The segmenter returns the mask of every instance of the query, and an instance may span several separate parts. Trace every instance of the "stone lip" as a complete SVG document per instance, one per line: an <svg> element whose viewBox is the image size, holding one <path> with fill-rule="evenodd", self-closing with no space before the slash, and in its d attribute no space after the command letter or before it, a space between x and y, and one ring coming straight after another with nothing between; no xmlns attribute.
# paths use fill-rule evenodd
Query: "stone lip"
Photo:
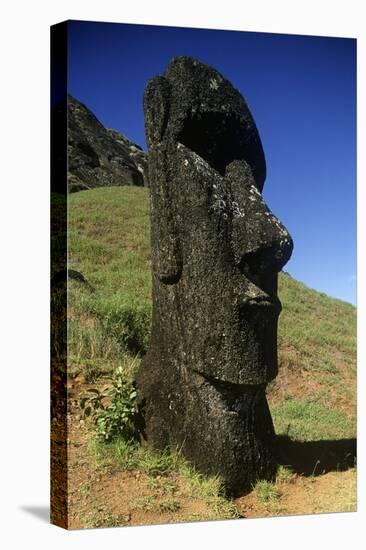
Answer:
<svg viewBox="0 0 366 550"><path fill-rule="evenodd" d="M148 178L147 155L140 147L115 130L105 128L90 110L83 104L69 94L68 99L68 188L70 192L106 186L133 185L141 186L148 185Z"/></svg>
<svg viewBox="0 0 366 550"><path fill-rule="evenodd" d="M244 299L242 303L239 304L240 307L250 308L257 309L262 312L266 310L276 315L279 315L282 309L281 301L276 297L272 297L268 296L269 297L260 297Z"/></svg>

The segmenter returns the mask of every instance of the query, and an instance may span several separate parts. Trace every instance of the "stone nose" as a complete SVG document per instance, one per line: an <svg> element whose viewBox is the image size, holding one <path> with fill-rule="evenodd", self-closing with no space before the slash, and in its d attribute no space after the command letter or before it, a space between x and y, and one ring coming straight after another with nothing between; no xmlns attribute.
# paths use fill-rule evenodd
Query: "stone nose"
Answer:
<svg viewBox="0 0 366 550"><path fill-rule="evenodd" d="M270 211L256 185L249 166L245 163L236 164L231 170L227 171L226 177L228 181L232 199L232 219L231 244L236 264L252 273L265 274L273 274L279 272L290 258L293 248L293 241L288 231L276 216Z"/></svg>
<svg viewBox="0 0 366 550"><path fill-rule="evenodd" d="M266 205L261 196L257 195L258 191L251 190L247 204L245 209L246 213L243 226L241 228L238 223L233 224L235 228L232 235L234 247L238 250L236 255L240 263L249 265L252 271L255 267L260 272L279 272L288 261L292 253L293 247L293 242L289 233L285 227ZM241 235L244 229L246 235Z"/></svg>

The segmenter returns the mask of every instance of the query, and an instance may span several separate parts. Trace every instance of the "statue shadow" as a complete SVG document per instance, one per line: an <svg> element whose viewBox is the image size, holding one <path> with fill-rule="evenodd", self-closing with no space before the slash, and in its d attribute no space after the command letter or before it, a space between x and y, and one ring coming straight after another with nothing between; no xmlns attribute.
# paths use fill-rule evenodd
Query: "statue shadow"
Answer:
<svg viewBox="0 0 366 550"><path fill-rule="evenodd" d="M288 467L295 473L306 476L315 476L334 471L345 471L356 466L357 441L355 438L334 440L322 440L303 442L296 441L287 436L277 436L276 440L277 458L279 464Z"/></svg>

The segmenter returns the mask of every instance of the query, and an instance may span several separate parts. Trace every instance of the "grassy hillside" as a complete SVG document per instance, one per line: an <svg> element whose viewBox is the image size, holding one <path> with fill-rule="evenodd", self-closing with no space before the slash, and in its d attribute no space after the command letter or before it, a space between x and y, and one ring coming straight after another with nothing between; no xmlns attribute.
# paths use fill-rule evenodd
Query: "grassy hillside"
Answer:
<svg viewBox="0 0 366 550"><path fill-rule="evenodd" d="M151 310L150 231L148 200L148 189L135 187L110 187L76 193L69 196L69 267L83 273L91 287L77 281L69 281L69 374L72 379L82 379L84 384L96 383L101 375L108 375L118 366L122 365L128 377L132 377L148 344ZM269 402L277 433L293 443L292 451L298 452L289 474L285 468L283 475L291 485L293 472L308 473L342 469L341 463L349 447L331 446L332 460L323 460L325 449L317 443L353 440L356 432L355 409L356 377L356 310L353 306L310 289L282 272L279 277L279 294L283 306L279 326L279 376L268 387ZM311 511L324 511L353 509L355 496L355 476L348 471L349 479L333 480L334 489L324 488L338 499L331 506L332 496L326 497L327 505ZM249 505L261 515L294 512L297 505L277 506L283 487L263 497L258 487L257 506Z"/></svg>
<svg viewBox="0 0 366 550"><path fill-rule="evenodd" d="M93 293L78 282L72 282L69 303L71 311L70 328L70 366L74 369L88 367L89 371L97 370L101 364L105 368L120 360L121 350L133 354L145 352L148 340L151 309L150 232L147 189L132 187L110 187L70 195L69 220L69 249L70 267L81 271L94 289ZM279 278L279 293L283 306L279 327L279 349L280 375L270 387L271 400L278 407L281 402L290 398L301 400L304 408L316 398L318 405L335 406L350 417L354 416L355 403L356 333L356 311L353 306L312 290L282 272Z"/></svg>

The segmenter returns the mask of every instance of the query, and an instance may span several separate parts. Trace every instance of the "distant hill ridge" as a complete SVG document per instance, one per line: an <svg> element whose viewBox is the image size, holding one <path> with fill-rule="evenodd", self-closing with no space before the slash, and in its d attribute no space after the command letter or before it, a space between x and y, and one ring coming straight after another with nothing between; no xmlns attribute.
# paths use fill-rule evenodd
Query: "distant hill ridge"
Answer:
<svg viewBox="0 0 366 550"><path fill-rule="evenodd" d="M142 186L148 186L147 154L136 144L132 142L125 136L115 130L105 128L93 113L82 103L68 94L68 190L72 192L99 187L131 185Z"/></svg>

